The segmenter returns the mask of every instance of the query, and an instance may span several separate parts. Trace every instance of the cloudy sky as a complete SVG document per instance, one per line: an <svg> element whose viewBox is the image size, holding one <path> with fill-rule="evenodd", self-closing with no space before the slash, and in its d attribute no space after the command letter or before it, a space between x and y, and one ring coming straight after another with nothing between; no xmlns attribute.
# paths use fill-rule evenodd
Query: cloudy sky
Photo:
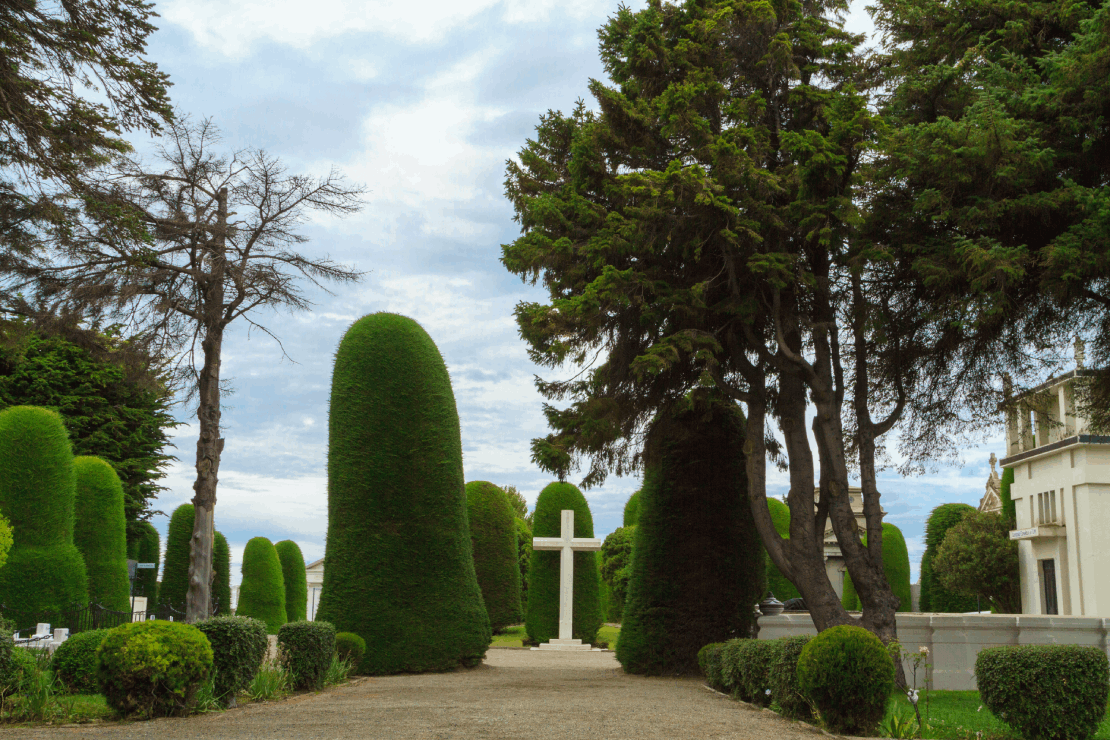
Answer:
<svg viewBox="0 0 1110 740"><path fill-rule="evenodd" d="M530 364L511 314L519 300L545 300L544 290L523 284L500 265L501 246L519 234L503 191L504 165L533 133L540 114L549 109L569 110L580 97L589 101L588 79L605 77L597 56L597 30L616 9L618 0L460 0L407 3L358 0L165 0L156 3L158 31L150 38L149 57L171 76L173 105L195 118L210 117L222 131L225 150L256 146L281 159L291 172L324 176L332 166L370 190L363 212L344 220L315 220L304 226L306 254L334 257L369 273L361 285L318 296L312 313L259 317L283 340L288 359L272 339L237 329L225 342L223 372L236 388L224 407L226 447L221 465L216 524L232 543L234 583L245 542L253 536L296 540L309 561L323 556L327 523L326 486L327 403L333 352L348 325L366 313L383 310L414 316L437 342L451 373L460 414L466 479L516 485L531 502L550 479L530 462L529 442L547 432L532 377L550 372ZM906 533L916 580L925 516L937 504L954 501L977 504L982 496L990 451L1003 452L996 438L966 454L966 465L911 480L885 473L880 485L888 518ZM158 506L168 513L192 496L196 422L182 409L177 455ZM599 537L619 527L624 503L639 480L610 478L602 488L586 491ZM860 2L853 6L848 27L865 32L872 28ZM773 478L770 494L784 494L785 480ZM168 517L154 518L164 538ZM151 142L132 140L143 151Z"/></svg>

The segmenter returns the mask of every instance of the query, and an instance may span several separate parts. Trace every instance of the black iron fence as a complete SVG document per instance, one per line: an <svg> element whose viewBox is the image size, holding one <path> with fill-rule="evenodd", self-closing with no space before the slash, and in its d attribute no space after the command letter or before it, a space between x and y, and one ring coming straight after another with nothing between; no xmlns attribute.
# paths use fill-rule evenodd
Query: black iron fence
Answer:
<svg viewBox="0 0 1110 740"><path fill-rule="evenodd" d="M33 634L38 624L51 624L51 630L68 627L70 635L89 630L113 628L129 622L156 619L180 622L185 621L185 611L166 604L160 604L146 611L115 611L94 603L83 606L75 605L69 608L58 610L30 611L15 609L0 604L0 616L14 624L13 630L18 631L23 638ZM218 602L213 598L211 610L214 615L218 609Z"/></svg>

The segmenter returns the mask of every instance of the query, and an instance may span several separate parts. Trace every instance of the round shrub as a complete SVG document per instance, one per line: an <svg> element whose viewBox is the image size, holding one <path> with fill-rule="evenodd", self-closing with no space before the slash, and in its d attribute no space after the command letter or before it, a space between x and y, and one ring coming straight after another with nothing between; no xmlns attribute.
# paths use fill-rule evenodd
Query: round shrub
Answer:
<svg viewBox="0 0 1110 740"><path fill-rule="evenodd" d="M532 530L527 521L517 517L515 523L517 538L518 556L521 590L521 613L526 615L527 609L528 583L528 570L530 563L532 551Z"/></svg>
<svg viewBox="0 0 1110 740"><path fill-rule="evenodd" d="M635 526L638 520L639 512L639 500L641 491L637 490L629 498L624 508L622 526L627 527Z"/></svg>
<svg viewBox="0 0 1110 740"><path fill-rule="evenodd" d="M323 589L317 617L364 638L368 646L359 672L373 674L442 670L481 663L492 635L474 568L467 519L459 419L447 369L432 339L414 320L391 313L375 313L359 319L346 333L336 353L329 409L328 488L329 517Z"/></svg>
<svg viewBox="0 0 1110 740"><path fill-rule="evenodd" d="M162 580L158 589L158 611L174 610L161 616L174 615L177 620L185 613L189 580L190 544L194 526L195 510L193 505L186 503L177 507L172 514L168 529L166 550L164 559Z"/></svg>
<svg viewBox="0 0 1110 740"><path fill-rule="evenodd" d="M768 591L774 594L777 599L784 602L789 599L802 597L800 593L794 584L785 577L771 559L767 556L766 565ZM776 498L766 498L773 525L780 536L789 540L790 534L790 510L787 504Z"/></svg>
<svg viewBox="0 0 1110 740"><path fill-rule="evenodd" d="M197 623L195 627L205 634L212 648L214 672L214 692L217 699L226 705L231 704L237 694L248 687L257 673L265 657L269 645L265 623L257 619L239 616L217 616Z"/></svg>
<svg viewBox="0 0 1110 740"><path fill-rule="evenodd" d="M748 503L745 455L746 421L738 405L699 389L658 415L649 428L644 449L644 475L620 637L616 655L626 672L640 674L696 674L698 651L706 643L750 635L754 605L761 600L765 586L765 555Z"/></svg>
<svg viewBox="0 0 1110 740"><path fill-rule="evenodd" d="M894 667L892 658L877 636L862 627L842 625L826 629L808 642L803 648L797 666L798 683L803 693L817 709L828 730L836 734L864 736L873 734L885 713L886 705L894 686Z"/></svg>
<svg viewBox="0 0 1110 740"><path fill-rule="evenodd" d="M513 511L504 492L492 483L481 481L472 481L466 485L468 520L476 575L493 632L498 633L507 627L521 622L519 553Z"/></svg>
<svg viewBox="0 0 1110 740"><path fill-rule="evenodd" d="M101 692L110 706L124 716L136 715L146 717L187 715L195 705L197 689L208 680L213 668L213 652L208 640L202 632L193 625L157 620L125 624L109 631L98 649L98 675Z"/></svg>
<svg viewBox="0 0 1110 740"><path fill-rule="evenodd" d="M135 596L148 598L148 610L156 607L157 595L158 567L160 563L160 535L157 529L147 520L134 525L138 532L137 537L133 540L129 556L142 563L152 563L156 566L151 569L138 569L134 578L133 592Z"/></svg>
<svg viewBox="0 0 1110 740"><path fill-rule="evenodd" d="M109 463L97 457L79 456L74 459L76 497L74 543L83 556L87 571L89 600L111 610L130 611L130 583L127 561L126 528L123 487L116 472Z"/></svg>
<svg viewBox="0 0 1110 740"><path fill-rule="evenodd" d="M279 628L287 622L284 581L280 559L274 546L266 537L255 537L248 541L244 550L239 598L236 612L237 616L252 617L265 623L268 634L278 634Z"/></svg>
<svg viewBox="0 0 1110 740"><path fill-rule="evenodd" d="M96 693L99 688L97 651L109 630L102 629L81 632L71 636L57 647L53 655L52 665L55 674L71 693Z"/></svg>
<svg viewBox="0 0 1110 740"><path fill-rule="evenodd" d="M284 585L286 615L287 621L292 622L305 620L307 615L307 584L305 560L299 547L293 540L285 540L274 544L281 566Z"/></svg>
<svg viewBox="0 0 1110 740"><path fill-rule="evenodd" d="M350 661L351 666L357 666L361 662L366 650L366 643L361 637L356 634L348 632L336 633L335 639L336 643L336 652L340 659Z"/></svg>
<svg viewBox="0 0 1110 740"><path fill-rule="evenodd" d="M525 626L529 640L542 643L559 637L560 551L533 551L529 572L529 600ZM538 496L533 516L534 537L561 537L561 511L568 508L574 511L574 538L593 538L593 521L586 499L575 485L564 482L554 482L545 487ZM574 553L572 636L592 645L602 622L600 596L600 578L595 551L578 551Z"/></svg>
<svg viewBox="0 0 1110 740"><path fill-rule="evenodd" d="M770 675L771 700L779 706L782 715L792 719L809 720L812 716L812 709L798 682L798 661L804 648L813 637L807 635L796 635L777 639L780 644L778 652L771 666Z"/></svg>
<svg viewBox="0 0 1110 740"><path fill-rule="evenodd" d="M6 696L22 693L28 688L29 679L37 669L37 658L30 650L18 646L13 648L7 666L0 674L0 691Z"/></svg>
<svg viewBox="0 0 1110 740"><path fill-rule="evenodd" d="M1024 740L1086 740L1094 735L1104 717L1110 685L1110 667L1105 653L1099 647L1068 645L1025 645L982 649L976 658L975 672L980 698L990 712L1014 729Z"/></svg>
<svg viewBox="0 0 1110 740"><path fill-rule="evenodd" d="M921 585L919 609L923 612L959 613L974 611L977 607L975 597L951 593L940 584L933 570L933 563L938 549L949 529L962 521L964 514L975 509L969 505L960 503L951 503L938 506L931 513L926 523L926 550L922 557L920 581Z"/></svg>
<svg viewBox="0 0 1110 740"><path fill-rule="evenodd" d="M215 604L215 616L231 616L232 604L230 577L230 548L224 535L215 530L212 551L214 577L212 587L212 594Z"/></svg>
<svg viewBox="0 0 1110 740"><path fill-rule="evenodd" d="M282 664L289 671L294 689L317 689L321 687L326 673L336 652L336 632L333 624L322 621L300 621L288 623L282 626L278 633L278 645Z"/></svg>
<svg viewBox="0 0 1110 740"><path fill-rule="evenodd" d="M910 567L908 551L904 538L899 528L889 523L882 523L882 553L885 576L894 594L900 600L897 611L906 612L912 611L912 596L910 580ZM849 575L845 573L843 593L841 598L842 606L849 611L857 611L861 609L860 600ZM866 535L861 535L861 540L866 546Z"/></svg>

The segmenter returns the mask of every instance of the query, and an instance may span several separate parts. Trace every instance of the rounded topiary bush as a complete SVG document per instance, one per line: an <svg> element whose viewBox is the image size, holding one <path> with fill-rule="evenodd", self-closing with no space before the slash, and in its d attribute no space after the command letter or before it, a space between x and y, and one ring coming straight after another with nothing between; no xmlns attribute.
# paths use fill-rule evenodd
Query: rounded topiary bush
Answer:
<svg viewBox="0 0 1110 740"><path fill-rule="evenodd" d="M56 676L69 691L75 693L95 693L99 690L97 649L110 630L102 629L81 632L71 636L57 647L52 657L52 667Z"/></svg>
<svg viewBox="0 0 1110 740"><path fill-rule="evenodd" d="M899 600L898 611L907 612L912 611L912 596L910 578L910 567L908 551L905 541L900 529L893 524L883 523L882 553L885 576L894 594ZM860 601L849 574L845 573L842 600L842 606L849 611L858 611L861 607ZM866 534L860 537L866 546Z"/></svg>
<svg viewBox="0 0 1110 740"><path fill-rule="evenodd" d="M175 620L181 620L185 612L189 580L189 567L191 552L190 544L194 526L195 510L193 505L186 503L177 507L172 514L168 529L166 550L164 558L162 579L158 589L158 609L160 617L174 616Z"/></svg>
<svg viewBox="0 0 1110 740"><path fill-rule="evenodd" d="M242 578L236 612L237 616L252 617L265 623L268 634L277 634L280 627L287 622L284 582L280 560L274 545L266 537L255 537L248 541L244 550L242 566Z"/></svg>
<svg viewBox="0 0 1110 740"><path fill-rule="evenodd" d="M530 640L542 643L559 637L560 563L561 555L559 551L533 550L529 572L529 599L525 627ZM538 496L533 516L533 537L561 537L561 511L567 509L574 510L574 538L592 538L594 534L592 516L585 498L577 486L564 482L548 484ZM592 645L602 622L600 595L600 578L596 551L576 551L574 555L572 629L572 636Z"/></svg>
<svg viewBox="0 0 1110 740"><path fill-rule="evenodd" d="M230 550L227 540L222 533L215 531L214 535L212 552L214 576L212 586L212 596L215 608L214 615L221 616L230 616L232 607L230 576Z"/></svg>
<svg viewBox="0 0 1110 740"><path fill-rule="evenodd" d="M951 503L938 506L931 513L926 523L926 549L922 558L920 580L921 585L919 607L921 612L961 613L976 610L977 606L975 597L951 593L940 584L933 570L932 564L938 549L949 529L962 521L964 513L976 510L969 505L960 503Z"/></svg>
<svg viewBox="0 0 1110 740"><path fill-rule="evenodd" d="M225 705L233 705L237 694L249 687L264 659L269 645L265 623L257 619L239 616L218 616L197 623L195 627L205 634L212 648L213 656L215 697Z"/></svg>
<svg viewBox="0 0 1110 740"><path fill-rule="evenodd" d="M274 544L281 566L284 585L286 615L289 622L302 621L307 617L307 584L305 560L299 547L293 540L285 540Z"/></svg>
<svg viewBox="0 0 1110 740"><path fill-rule="evenodd" d="M894 665L891 656L877 636L862 627L840 625L825 630L812 639L802 648L797 667L798 683L803 693L816 708L829 731L838 734L863 736L873 734L885 713L887 703L894 686Z"/></svg>
<svg viewBox="0 0 1110 740"><path fill-rule="evenodd" d="M375 674L440 670L480 664L492 638L489 621L475 574L467 520L459 420L447 368L432 339L412 318L379 312L362 318L349 328L336 353L329 412L328 487L329 519L323 589L317 617L364 638L368 646L359 672Z"/></svg>
<svg viewBox="0 0 1110 740"><path fill-rule="evenodd" d="M336 633L335 639L336 643L336 652L340 659L349 661L352 666L358 666L360 663L366 651L366 645L365 640L356 634L348 632Z"/></svg>
<svg viewBox="0 0 1110 740"><path fill-rule="evenodd" d="M806 635L796 635L777 639L781 645L771 667L770 676L771 700L778 705L781 715L794 719L807 720L812 717L812 708L800 686L797 672L798 662L803 649L813 637Z"/></svg>
<svg viewBox="0 0 1110 740"><path fill-rule="evenodd" d="M161 543L159 531L148 521L138 522L135 528L138 533L131 546L129 556L141 563L153 563L156 567L148 569L138 569L134 578L133 595L140 597L147 597L148 609L154 609L156 605L158 573L158 567L160 563L160 547Z"/></svg>
<svg viewBox="0 0 1110 740"><path fill-rule="evenodd" d="M779 600L784 602L789 599L802 597L800 593L794 584L785 577L771 559L767 557L766 563L767 583L767 590ZM788 540L790 536L790 510L787 504L780 500L773 498L766 498L767 503L773 524L778 534Z"/></svg>
<svg viewBox="0 0 1110 740"><path fill-rule="evenodd" d="M491 482L473 481L466 485L468 520L476 575L493 632L498 633L507 627L521 622L519 555L514 513L505 493Z"/></svg>
<svg viewBox="0 0 1110 740"><path fill-rule="evenodd" d="M629 498L626 503L624 508L622 526L627 527L635 526L638 520L639 512L640 495L641 491L637 490Z"/></svg>
<svg viewBox="0 0 1110 740"><path fill-rule="evenodd" d="M83 556L86 565L89 600L111 610L130 611L130 583L127 561L126 528L123 487L117 474L110 464L98 457L80 456L73 460L75 475L75 518L74 543Z"/></svg>
<svg viewBox="0 0 1110 740"><path fill-rule="evenodd" d="M641 674L696 674L698 649L706 643L750 635L754 605L760 601L765 588L765 556L748 501L744 448L746 420L737 404L700 389L659 414L649 429L644 450L644 473L626 598L616 656L626 672Z"/></svg>
<svg viewBox="0 0 1110 740"><path fill-rule="evenodd" d="M326 673L336 652L336 632L333 624L325 621L300 621L288 623L282 626L277 635L281 662L290 674L294 689L316 689L321 687Z"/></svg>
<svg viewBox="0 0 1110 740"><path fill-rule="evenodd" d="M213 652L208 640L194 625L158 620L126 624L108 631L98 650L98 675L100 690L111 707L124 716L138 715L144 717L187 715L195 705L197 691L208 679L213 669Z"/></svg>

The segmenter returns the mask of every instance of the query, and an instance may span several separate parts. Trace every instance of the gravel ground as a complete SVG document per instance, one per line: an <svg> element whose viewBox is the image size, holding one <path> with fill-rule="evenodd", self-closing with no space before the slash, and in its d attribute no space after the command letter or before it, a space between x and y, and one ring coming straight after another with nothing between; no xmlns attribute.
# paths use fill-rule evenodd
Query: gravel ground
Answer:
<svg viewBox="0 0 1110 740"><path fill-rule="evenodd" d="M705 740L721 738L752 740L818 740L824 734L808 725L787 721L768 711L759 710L707 690L700 679L649 678L625 675L611 652L567 653L491 648L482 667L446 673L363 678L319 694L303 695L281 702L245 706L228 712L142 722L32 729L0 728L0 738L145 738L165 740L192 738L416 739L639 740Z"/></svg>

